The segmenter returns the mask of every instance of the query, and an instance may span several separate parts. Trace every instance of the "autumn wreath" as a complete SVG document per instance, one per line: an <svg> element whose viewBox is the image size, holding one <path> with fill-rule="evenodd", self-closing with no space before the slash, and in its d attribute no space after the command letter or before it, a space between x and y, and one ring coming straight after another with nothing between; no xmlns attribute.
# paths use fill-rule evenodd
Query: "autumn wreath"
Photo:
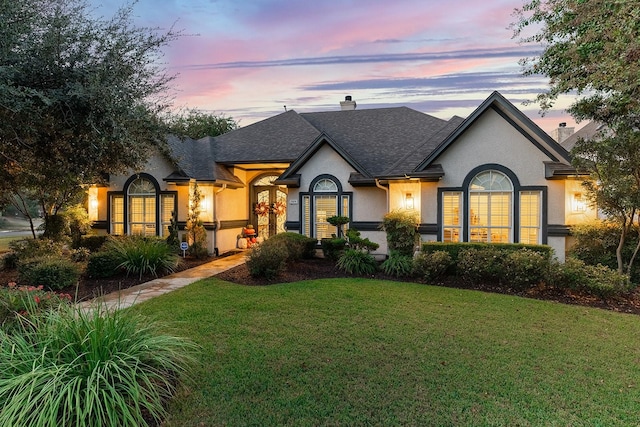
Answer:
<svg viewBox="0 0 640 427"><path fill-rule="evenodd" d="M285 215L286 213L286 205L285 203L281 201L276 201L271 208L275 214L275 215L280 216Z"/></svg>
<svg viewBox="0 0 640 427"><path fill-rule="evenodd" d="M268 203L263 201L256 204L254 209L254 213L260 217L263 217L268 215L270 211L270 207Z"/></svg>

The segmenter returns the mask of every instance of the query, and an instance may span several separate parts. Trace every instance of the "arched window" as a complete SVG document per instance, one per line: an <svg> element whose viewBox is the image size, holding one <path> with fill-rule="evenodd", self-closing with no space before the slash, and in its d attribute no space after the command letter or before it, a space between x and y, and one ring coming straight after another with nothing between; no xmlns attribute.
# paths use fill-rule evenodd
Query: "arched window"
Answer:
<svg viewBox="0 0 640 427"><path fill-rule="evenodd" d="M484 242L505 243L511 241L512 229L512 214L513 186L506 174L493 170L489 170L480 173L473 178L469 186L469 209L468 213L469 223L469 241L476 242Z"/></svg>
<svg viewBox="0 0 640 427"><path fill-rule="evenodd" d="M439 190L439 221L441 225L439 238L446 242L458 242L462 241L499 243L514 242L536 244L546 243L545 222L546 187L521 186L516 175L502 165L482 165L469 174L460 188L447 188Z"/></svg>
<svg viewBox="0 0 640 427"><path fill-rule="evenodd" d="M160 191L157 181L150 175L145 174L131 176L124 186L122 192L111 192L109 199L109 233L116 235L124 235L122 234L152 236L157 235L164 236L168 235L169 226L173 212L176 211L176 193L169 191Z"/></svg>
<svg viewBox="0 0 640 427"><path fill-rule="evenodd" d="M343 192L339 180L332 176L326 175L315 178L309 187L309 193L302 193L302 233L310 237L314 237L319 240L323 238L330 238L333 234L337 234L337 228L327 222L327 218L334 216L345 216L350 217L350 207L351 193L347 193Z"/></svg>
<svg viewBox="0 0 640 427"><path fill-rule="evenodd" d="M129 234L151 236L156 235L156 188L150 180L143 178L136 178L129 186L127 193L128 198L129 226Z"/></svg>

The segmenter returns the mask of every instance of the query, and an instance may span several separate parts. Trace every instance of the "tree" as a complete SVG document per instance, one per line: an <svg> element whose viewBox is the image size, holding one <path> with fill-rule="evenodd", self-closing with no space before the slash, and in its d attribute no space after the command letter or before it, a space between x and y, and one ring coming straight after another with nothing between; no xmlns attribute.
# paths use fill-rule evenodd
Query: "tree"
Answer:
<svg viewBox="0 0 640 427"><path fill-rule="evenodd" d="M639 247L629 260L623 260L622 254L625 238L632 229L638 227L640 207L640 80L640 9L637 1L601 0L530 0L520 9L516 9L517 22L512 25L515 37L521 37L522 42L540 44L542 51L539 56L521 59L525 74L540 74L550 78L550 90L536 96L543 111L550 109L560 94L577 93L577 98L567 110L577 121L590 120L602 123L604 131L591 140L578 142L572 152L574 166L588 173L589 177L583 183L591 200L604 212L619 222L622 230L616 253L619 273L630 272ZM534 35L523 35L529 29L534 29Z"/></svg>
<svg viewBox="0 0 640 427"><path fill-rule="evenodd" d="M601 0L531 0L515 12L518 21L513 23L514 37L519 37L522 42L541 45L542 52L539 56L521 59L525 74L531 75L536 74L547 76L550 80L549 92L539 94L537 98L543 110L551 108L559 95L576 91L578 98L568 110L576 120L595 120L605 124L616 131L619 124L638 129L640 125L640 88L638 82L640 71L640 9L637 1ZM532 35L524 35L530 29L538 30Z"/></svg>
<svg viewBox="0 0 640 427"><path fill-rule="evenodd" d="M188 109L177 114L169 115L165 119L171 133L180 136L186 136L196 140L207 136L217 136L238 128L238 126L234 119L222 115L218 115L203 112L196 109Z"/></svg>
<svg viewBox="0 0 640 427"><path fill-rule="evenodd" d="M623 250L627 236L635 230L640 234L640 134L636 132L626 132L614 134L603 129L595 141L579 140L572 152L575 166L589 173L589 179L583 181L583 185L594 205L609 217L615 219L621 227L618 245L616 249L616 256L619 273L630 275L634 263L640 248L640 241L629 259L623 259Z"/></svg>
<svg viewBox="0 0 640 427"><path fill-rule="evenodd" d="M0 200L5 204L28 199L37 200L44 217L46 227L61 209L80 200L84 184L102 182L107 173L118 173L142 165L151 148L164 142L166 129L159 117L168 107L167 95L173 76L167 75L160 62L162 48L180 35L175 31L135 27L132 22L132 5L123 6L111 19L95 18L85 0L0 0L0 189Z"/></svg>
<svg viewBox="0 0 640 427"><path fill-rule="evenodd" d="M190 195L187 219L185 228L188 242L189 244L189 253L196 258L202 258L208 255L206 230L200 217L201 212L200 207L202 196L197 184L195 182L190 189Z"/></svg>

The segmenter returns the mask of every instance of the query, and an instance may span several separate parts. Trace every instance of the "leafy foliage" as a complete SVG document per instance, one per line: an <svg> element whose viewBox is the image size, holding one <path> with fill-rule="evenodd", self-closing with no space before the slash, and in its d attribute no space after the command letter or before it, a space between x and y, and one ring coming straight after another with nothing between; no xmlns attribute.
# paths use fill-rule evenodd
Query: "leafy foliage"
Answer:
<svg viewBox="0 0 640 427"><path fill-rule="evenodd" d="M412 256L420 238L417 229L419 219L414 213L398 210L386 214L383 219L383 228L386 233L389 252L396 251L403 255Z"/></svg>
<svg viewBox="0 0 640 427"><path fill-rule="evenodd" d="M19 261L18 270L20 283L36 286L43 286L48 290L59 290L66 287L76 285L80 274L79 268L77 264L68 259L60 257L45 256L23 260Z"/></svg>
<svg viewBox="0 0 640 427"><path fill-rule="evenodd" d="M347 240L343 238L325 238L321 240L321 246L324 257L333 261L337 260L344 251L347 243Z"/></svg>
<svg viewBox="0 0 640 427"><path fill-rule="evenodd" d="M93 279L100 278L105 278L112 277L122 272L121 265L122 260L118 252L113 250L106 250L93 253L89 256L85 273L88 277Z"/></svg>
<svg viewBox="0 0 640 427"><path fill-rule="evenodd" d="M551 269L549 280L552 285L557 287L570 289L597 296L604 299L623 294L636 288L629 280L627 276L620 274L615 270L600 264L596 265L591 265L587 264L581 260L570 257L563 263L554 263Z"/></svg>
<svg viewBox="0 0 640 427"><path fill-rule="evenodd" d="M58 308L59 305L67 303L71 301L71 296L68 294L60 294L43 290L43 286L18 286L14 283L10 283L5 287L0 287L0 328L10 334L18 325L22 318L26 316L31 316L38 315L45 311Z"/></svg>
<svg viewBox="0 0 640 427"><path fill-rule="evenodd" d="M129 274L137 274L141 279L144 274L151 274L155 276L161 271L172 272L178 266L180 259L166 243L163 239L155 237L135 236L124 236L115 239L111 239L106 245L105 250L116 254L118 260L120 261L117 268L125 270Z"/></svg>
<svg viewBox="0 0 640 427"><path fill-rule="evenodd" d="M201 213L201 207L202 195L198 187L196 182L190 190L190 200L187 218L186 228L185 229L189 246L188 253L197 258L205 257L208 255L206 230L200 217Z"/></svg>
<svg viewBox="0 0 640 427"><path fill-rule="evenodd" d="M148 426L146 415L159 423L166 415L165 402L174 395L193 358L194 345L184 339L166 334L166 327L141 316L134 315L123 310L109 311L97 306L88 311L71 304L19 322L19 328L9 335L0 329L0 407L0 425L59 426Z"/></svg>
<svg viewBox="0 0 640 427"><path fill-rule="evenodd" d="M413 259L413 274L428 281L437 279L447 273L447 272L454 263L450 254L445 251L435 251L433 252L421 252Z"/></svg>
<svg viewBox="0 0 640 427"><path fill-rule="evenodd" d="M64 206L82 201L83 184L101 182L105 173L116 173L141 166L151 148L164 141L166 129L157 116L168 107L167 94L173 76L166 73L161 62L162 49L180 35L171 29L165 32L134 26L133 5L121 7L112 18L96 18L91 6L83 0L23 0L0 2L0 121L3 125L0 129L0 198L25 213L24 200L37 200L48 227L48 217L57 215Z"/></svg>
<svg viewBox="0 0 640 427"><path fill-rule="evenodd" d="M525 248L521 250L508 253L504 258L502 263L501 276L504 281L510 286L516 289L526 289L537 285L542 282L548 277L549 267L550 265L549 260L539 253Z"/></svg>
<svg viewBox="0 0 640 427"><path fill-rule="evenodd" d="M406 277L412 275L413 271L413 258L408 256L399 254L400 253L393 251L389 256L380 266L381 270L386 274L397 277Z"/></svg>
<svg viewBox="0 0 640 427"><path fill-rule="evenodd" d="M271 244L276 241L283 241L288 251L287 261L295 261L301 259L308 259L314 257L316 248L317 240L314 238L310 238L302 234L291 232L287 232L283 233L279 233L271 237L266 241L261 244Z"/></svg>
<svg viewBox="0 0 640 427"><path fill-rule="evenodd" d="M203 112L196 109L188 109L176 114L170 114L165 119L170 132L178 136L186 136L193 139L199 139L208 136L214 137L238 128L238 125L234 119L221 115L217 115Z"/></svg>
<svg viewBox="0 0 640 427"><path fill-rule="evenodd" d="M251 275L255 277L264 277L270 280L275 278L285 268L289 255L289 251L283 239L278 240L268 239L262 243L253 247L249 252L246 263Z"/></svg>
<svg viewBox="0 0 640 427"><path fill-rule="evenodd" d="M486 248L478 249L467 249L460 252L457 261L457 271L464 279L472 283L479 283L489 281L494 281L499 280L502 267L502 263L505 253L494 247L488 246Z"/></svg>
<svg viewBox="0 0 640 427"><path fill-rule="evenodd" d="M377 263L374 257L367 252L366 252L357 249L347 248L337 261L336 266L341 270L354 275L369 275L374 274L377 270Z"/></svg>

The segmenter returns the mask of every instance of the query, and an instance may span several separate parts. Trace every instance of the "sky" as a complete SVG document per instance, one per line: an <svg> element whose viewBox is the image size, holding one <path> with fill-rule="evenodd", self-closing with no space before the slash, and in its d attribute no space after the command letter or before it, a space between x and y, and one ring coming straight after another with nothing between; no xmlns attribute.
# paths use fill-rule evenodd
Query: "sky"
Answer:
<svg viewBox="0 0 640 427"><path fill-rule="evenodd" d="M168 0L139 0L134 6L135 21L139 26L181 29L184 34L164 50L168 73L176 74L174 101L177 108L192 108L234 118L242 127L291 109L302 112L339 110L339 102L349 95L357 102L357 109L404 106L444 119L454 116L466 117L496 89L548 133L563 122L572 127L576 123L564 110L573 99L569 97L562 98L543 118L535 102L524 105L548 87L546 78L539 76L524 77L518 59L539 54L540 47L519 44L508 25L516 20L513 10L523 5L524 0ZM118 0L90 0L97 14L109 17L123 3Z"/></svg>

